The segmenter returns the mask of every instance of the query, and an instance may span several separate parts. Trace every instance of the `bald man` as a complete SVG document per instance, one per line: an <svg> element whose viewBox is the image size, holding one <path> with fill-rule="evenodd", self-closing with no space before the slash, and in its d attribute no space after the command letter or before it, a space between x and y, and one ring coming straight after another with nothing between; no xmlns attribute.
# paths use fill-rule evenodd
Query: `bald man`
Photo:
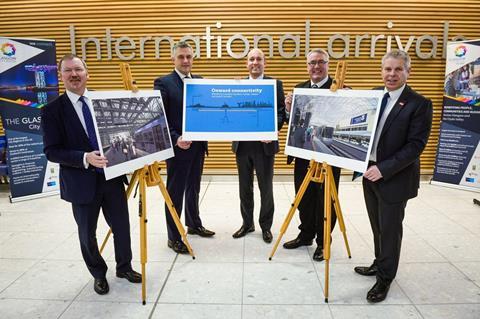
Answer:
<svg viewBox="0 0 480 319"><path fill-rule="evenodd" d="M255 230L253 216L254 205L253 186L253 177L254 169L256 174L261 197L261 204L259 220L259 224L262 230L262 238L267 243L271 243L273 238L270 230L273 220L274 208L273 189L273 174L274 156L279 150L279 146L278 141L243 141L241 142L233 142L232 149L236 156L236 160L239 178L240 207L243 221L242 227L233 234L233 238L240 238ZM266 63L264 53L259 49L255 48L250 51L247 56L247 68L249 72L249 79L273 79L264 75L264 70ZM283 123L285 119L285 107L283 85L280 80L276 80L277 106L277 115L278 131L282 128Z"/></svg>

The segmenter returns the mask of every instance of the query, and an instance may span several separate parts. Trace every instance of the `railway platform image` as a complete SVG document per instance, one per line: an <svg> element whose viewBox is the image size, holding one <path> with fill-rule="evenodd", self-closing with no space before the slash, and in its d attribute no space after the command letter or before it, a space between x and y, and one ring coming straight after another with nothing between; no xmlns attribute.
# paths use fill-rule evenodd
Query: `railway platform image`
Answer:
<svg viewBox="0 0 480 319"><path fill-rule="evenodd" d="M369 155L377 121L377 110L379 106L382 92L370 90L341 90L334 92L327 90L295 89L285 150L286 154L306 159L312 159L348 169L365 170Z"/></svg>

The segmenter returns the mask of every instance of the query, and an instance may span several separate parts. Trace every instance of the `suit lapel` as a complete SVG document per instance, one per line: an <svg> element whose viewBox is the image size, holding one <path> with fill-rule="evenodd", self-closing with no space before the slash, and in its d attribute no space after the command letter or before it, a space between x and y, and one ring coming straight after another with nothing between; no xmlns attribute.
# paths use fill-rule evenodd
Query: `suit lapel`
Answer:
<svg viewBox="0 0 480 319"><path fill-rule="evenodd" d="M177 86L179 90L181 90L182 93L183 91L183 89L184 83L180 76L179 76L175 70L171 73L173 74L173 78L175 79L175 83Z"/></svg>
<svg viewBox="0 0 480 319"><path fill-rule="evenodd" d="M402 93L393 107L386 120L382 130L380 138L382 137L389 128L394 121L395 119L404 108L406 103L408 103L408 99L410 95L410 90L409 86L405 86L405 87Z"/></svg>
<svg viewBox="0 0 480 319"><path fill-rule="evenodd" d="M62 95L65 115L65 119L67 120L71 119L71 123L70 123L65 123L67 128L70 124L72 125L71 130L75 132L81 132L80 135L86 144L90 145L89 139L81 122L76 111L75 111L74 107L71 102L66 93Z"/></svg>

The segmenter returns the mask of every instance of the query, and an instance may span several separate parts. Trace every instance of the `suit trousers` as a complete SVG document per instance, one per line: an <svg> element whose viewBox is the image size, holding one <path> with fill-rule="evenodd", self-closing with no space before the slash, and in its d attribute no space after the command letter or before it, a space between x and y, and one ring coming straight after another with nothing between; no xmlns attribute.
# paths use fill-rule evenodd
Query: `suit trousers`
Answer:
<svg viewBox="0 0 480 319"><path fill-rule="evenodd" d="M298 207L301 224L299 226L300 232L299 236L302 240L309 241L315 239L318 246L323 247L324 233L324 184L310 182L310 183L306 190ZM309 161L295 157L294 168L294 176L295 192L298 193L309 167ZM338 192L338 188L340 176L340 169L332 166L332 170L335 184ZM333 203L332 202L331 227L332 232L336 223L336 216Z"/></svg>
<svg viewBox="0 0 480 319"><path fill-rule="evenodd" d="M118 177L114 179L106 181L103 174L97 173L96 186L96 191L92 203L86 204L72 204L73 214L78 227L78 232L81 248L82 255L88 269L94 278L105 278L107 270L107 266L99 251L96 236L96 232L100 208L102 209L105 220L112 230L114 245L116 265L116 270L122 272L131 270L131 263L132 257L130 231L128 208L123 181L123 177Z"/></svg>
<svg viewBox="0 0 480 319"><path fill-rule="evenodd" d="M199 198L201 178L204 164L205 152L201 144L193 142L190 149L193 155L191 159L182 159L172 158L167 160L167 189L177 212L180 218L182 213L184 197L185 197L185 225L192 228L202 227L202 223L199 214ZM165 210L168 235L168 239L175 241L180 241L181 237L171 216L168 208L165 204Z"/></svg>
<svg viewBox="0 0 480 319"><path fill-rule="evenodd" d="M253 217L254 207L254 195L253 191L254 171L255 170L260 191L261 203L259 223L262 230L270 230L273 220L274 210L273 187L274 155L265 155L262 143L257 141L249 142L240 142L236 154L236 160L239 178L240 207L243 220L243 225L248 228L254 225Z"/></svg>
<svg viewBox="0 0 480 319"><path fill-rule="evenodd" d="M394 203L387 203L382 197L379 190L379 182L372 182L363 177L363 183L364 197L374 238L375 255L375 259L374 263L378 266L377 278L385 282L389 283L395 278L398 268L401 249L401 245L403 233L403 228L402 224L404 217L407 200Z"/></svg>

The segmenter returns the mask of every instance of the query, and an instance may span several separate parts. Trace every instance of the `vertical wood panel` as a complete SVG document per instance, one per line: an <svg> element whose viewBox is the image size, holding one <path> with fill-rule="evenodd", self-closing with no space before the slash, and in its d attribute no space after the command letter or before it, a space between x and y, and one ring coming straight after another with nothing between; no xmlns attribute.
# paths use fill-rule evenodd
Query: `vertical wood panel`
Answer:
<svg viewBox="0 0 480 319"><path fill-rule="evenodd" d="M145 36L158 37L168 35L176 41L183 35L205 36L205 27L210 26L213 36L223 36L222 58L216 58L216 40L212 44L212 58L206 59L206 41L201 41L201 57L195 61L193 72L211 78L229 78L247 75L245 59L236 60L228 56L225 46L227 39L234 34L241 32L253 46L253 35L269 34L275 39L274 56L267 60L266 74L283 80L286 93L291 91L295 84L307 79L305 60L305 21L310 20L310 48L326 48L328 39L336 33L351 36L346 83L354 89L365 89L382 84L380 77L380 60L386 49L386 40L379 40L376 46L374 59L369 57L371 41L367 39L360 43L360 57L355 57L355 36L366 34L372 35L399 36L403 46L407 43L409 36L419 37L426 34L438 37L437 58L422 60L414 55L415 42L410 49L413 69L409 83L416 90L432 99L434 106L434 119L432 135L422 158L422 172L432 173L438 138L442 99L445 61L442 57L444 21L449 21L449 40L459 34L469 39L479 38L480 4L478 0L453 1L437 0L362 1L358 0L342 1L295 1L278 0L254 1L248 0L226 1L105 1L81 0L74 2L45 0L13 1L3 0L0 16L0 36L44 38L57 40L57 56L70 52L69 25L75 25L77 41L76 49L81 53L79 39L89 37L105 38L106 29L110 28L112 37L128 36L135 40L137 50L125 50L125 55L135 51L136 58L129 62L140 89L151 89L155 78L171 71L172 65L165 45L161 47L159 60L155 58L153 41L147 41L145 48L145 58L140 60L139 39ZM87 57L91 78L88 86L95 89L118 89L122 87L118 64L120 60L114 55L112 59L108 59L106 41L102 39L101 50L102 61L96 59L94 45L88 46ZM206 173L236 173L234 157L230 150L230 143L210 143L210 155L206 161L205 168ZM286 33L301 36L300 57L291 59L280 58L277 43L279 38ZM291 172L293 168L286 166L286 157L282 155L286 132L286 126L280 134L281 153L276 157L276 173ZM340 41L335 41L334 52L341 52L345 45ZM243 48L237 40L232 47L236 53L241 52ZM286 41L285 52L292 52L294 48L291 42ZM421 46L422 52L428 52L431 46L427 41ZM393 22L393 28L387 28L387 21ZM221 22L221 28L215 28L215 22ZM335 67L336 60L332 59L331 68ZM263 42L260 48L268 49Z"/></svg>

